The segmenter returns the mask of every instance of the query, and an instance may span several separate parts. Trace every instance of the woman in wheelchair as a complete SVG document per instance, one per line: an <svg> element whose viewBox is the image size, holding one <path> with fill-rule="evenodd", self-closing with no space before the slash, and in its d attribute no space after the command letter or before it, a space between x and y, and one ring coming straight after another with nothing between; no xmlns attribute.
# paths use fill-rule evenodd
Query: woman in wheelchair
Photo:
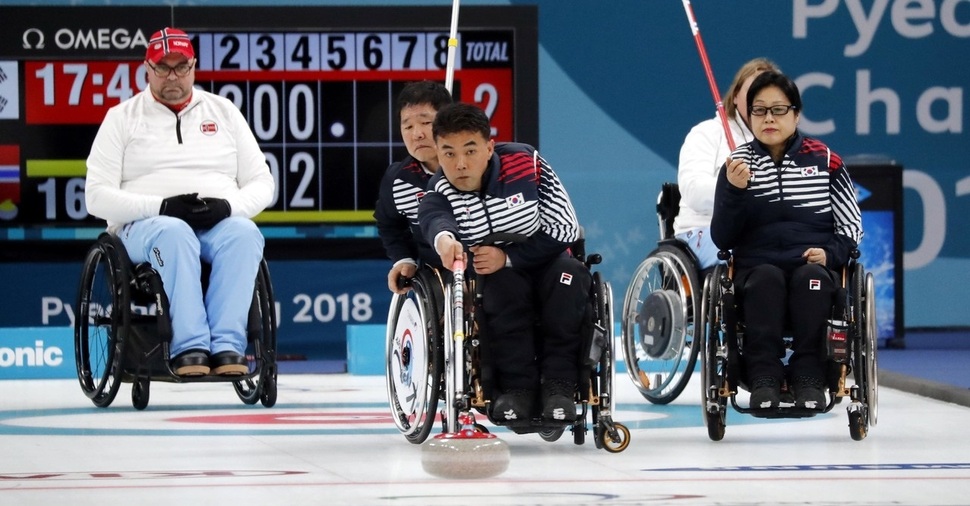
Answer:
<svg viewBox="0 0 970 506"><path fill-rule="evenodd" d="M717 249L710 238L710 224L713 207L714 184L723 161L731 152L720 117L716 116L703 121L693 127L686 137L680 149L677 174L677 179L680 195L677 212L673 222L673 230L675 237L684 242L697 257L698 269L706 270L718 262ZM724 96L724 112L728 118L732 139L739 145L752 140L746 93L754 79L762 72L770 70L779 71L773 62L760 56L749 61L740 67Z"/></svg>
<svg viewBox="0 0 970 506"><path fill-rule="evenodd" d="M512 143L495 144L490 138L490 124L484 112L475 106L455 103L438 110L433 129L441 170L432 180L419 208L419 222L424 236L440 256L443 265L450 267L468 252L472 268L483 286L484 332L499 393L491 407L492 419L501 423L530 419L540 413L543 420L570 422L576 419L575 395L579 371L579 356L592 278L585 265L568 254L568 247L580 237L580 229L570 199L556 174L532 146ZM484 237L497 232L527 236L524 242L482 245ZM537 394L541 389L541 407L536 409ZM537 321L542 331L536 332Z"/></svg>
<svg viewBox="0 0 970 506"><path fill-rule="evenodd" d="M744 318L745 327L742 360L751 396L751 408L779 408L783 384L792 385L796 408L825 409L825 335L840 277L834 272L848 262L850 253L863 237L861 217L850 176L840 157L818 140L803 136L797 129L803 102L794 81L778 72L768 71L755 78L746 96L755 141L741 146L728 158L717 179L711 239L723 251L732 250L737 304ZM792 336L792 351L786 371L781 359L785 356L784 335Z"/></svg>

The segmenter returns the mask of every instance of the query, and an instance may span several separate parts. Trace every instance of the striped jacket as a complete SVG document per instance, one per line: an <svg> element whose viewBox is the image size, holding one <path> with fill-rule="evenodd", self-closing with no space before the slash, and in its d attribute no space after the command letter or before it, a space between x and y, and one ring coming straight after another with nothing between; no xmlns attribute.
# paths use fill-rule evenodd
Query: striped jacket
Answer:
<svg viewBox="0 0 970 506"><path fill-rule="evenodd" d="M819 141L797 133L779 164L775 163L758 141L742 145L732 154L732 158L746 160L752 173L747 189L736 188L727 181L725 167L721 167L715 192L715 205L711 228L712 240L722 250L733 250L735 265L741 269L769 262L789 271L806 262L801 256L809 247L821 247L826 251L827 267L834 269L848 262L850 250L856 247L863 236L861 217L853 185L848 172L840 157Z"/></svg>
<svg viewBox="0 0 970 506"><path fill-rule="evenodd" d="M497 143L483 177L482 190L474 192L463 192L454 187L441 171L432 178L429 189L419 207L419 221L424 238L431 244L439 233L449 231L467 247L480 244L487 235L497 232L513 233L529 236L527 241L500 245L515 268L530 268L545 264L561 254L580 237L580 229L573 206L565 189L551 167L532 146L515 143Z"/></svg>
<svg viewBox="0 0 970 506"><path fill-rule="evenodd" d="M435 265L440 264L440 260L429 244L422 237L418 223L418 203L425 193L428 183L432 176L423 168L422 164L409 155L404 160L391 164L382 179L374 214L379 234L388 257L394 262L406 259L418 260Z"/></svg>

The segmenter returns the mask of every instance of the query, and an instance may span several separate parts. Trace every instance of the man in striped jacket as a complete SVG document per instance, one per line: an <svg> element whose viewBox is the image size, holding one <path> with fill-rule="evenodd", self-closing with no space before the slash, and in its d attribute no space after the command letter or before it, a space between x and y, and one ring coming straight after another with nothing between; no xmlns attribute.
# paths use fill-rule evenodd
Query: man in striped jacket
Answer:
<svg viewBox="0 0 970 506"><path fill-rule="evenodd" d="M388 256L393 263L387 277L388 288L391 292L403 294L410 288L398 286L398 279L414 277L419 261L437 266L439 260L431 247L421 236L417 218L419 200L424 195L429 181L439 167L432 131L432 125L438 109L452 101L451 94L444 85L428 80L408 83L398 95L397 104L400 116L400 131L409 156L388 166L381 183L374 215L383 245Z"/></svg>
<svg viewBox="0 0 970 506"><path fill-rule="evenodd" d="M433 125L441 172L432 179L428 190L419 207L419 222L425 238L434 246L444 266L450 267L468 251L470 267L484 284L484 333L499 394L492 407L492 417L500 421L527 419L535 415L536 392L542 390L541 415L545 420L575 420L574 394L578 377L579 352L592 278L587 268L568 253L569 246L580 238L580 228L569 197L554 171L531 145L511 143L496 144L490 138L490 124L484 112L475 106L457 103L440 109ZM523 241L483 244L485 237L498 232L522 235Z"/></svg>

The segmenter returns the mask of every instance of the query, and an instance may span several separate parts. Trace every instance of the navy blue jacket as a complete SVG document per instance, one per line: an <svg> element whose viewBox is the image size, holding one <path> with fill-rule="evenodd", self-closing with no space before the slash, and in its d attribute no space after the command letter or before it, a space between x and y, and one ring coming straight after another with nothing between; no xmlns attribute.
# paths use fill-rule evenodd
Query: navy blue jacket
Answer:
<svg viewBox="0 0 970 506"><path fill-rule="evenodd" d="M736 188L728 182L724 165L720 170L716 186L711 232L712 241L722 250L733 250L734 262L739 269L767 263L776 265L787 271L806 263L802 255L808 248L819 247L825 249L827 268L836 269L848 261L850 251L857 246L863 235L861 216L850 176L840 157L821 142L797 133L787 149L781 162L776 164L757 140L738 147L732 155L732 159L742 159L749 164L752 176L746 189Z"/></svg>
<svg viewBox="0 0 970 506"><path fill-rule="evenodd" d="M435 265L440 265L440 258L422 236L418 223L418 204L425 194L432 175L423 169L422 164L409 155L404 159L389 166L380 184L379 195L374 214L377 224L379 234L388 257L394 262L406 259L418 260Z"/></svg>

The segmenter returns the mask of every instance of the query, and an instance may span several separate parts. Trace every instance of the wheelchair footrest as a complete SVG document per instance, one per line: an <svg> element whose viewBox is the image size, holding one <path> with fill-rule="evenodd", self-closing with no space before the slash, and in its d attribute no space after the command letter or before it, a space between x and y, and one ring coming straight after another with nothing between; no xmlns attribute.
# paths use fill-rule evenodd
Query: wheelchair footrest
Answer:
<svg viewBox="0 0 970 506"><path fill-rule="evenodd" d="M764 409L749 409L742 411L751 415L757 418L777 419L782 418L806 418L813 417L824 412L823 411L806 409L807 408L784 407Z"/></svg>
<svg viewBox="0 0 970 506"><path fill-rule="evenodd" d="M153 372L148 378L149 382L184 383L218 383L235 382L249 380L258 380L261 372L258 370L250 374L234 376L216 376L214 375L181 377L167 373ZM137 380L144 379L144 375L136 376L126 372L122 378L122 382L127 383L132 383Z"/></svg>
<svg viewBox="0 0 970 506"><path fill-rule="evenodd" d="M792 403L782 403L779 407L766 409L758 408L743 407L738 404L735 396L731 396L731 401L732 407L740 413L749 414L757 418L764 418L773 419L786 418L790 419L801 418L809 418L821 414L829 412L835 404L831 399L824 409L810 409L802 407L797 407Z"/></svg>

